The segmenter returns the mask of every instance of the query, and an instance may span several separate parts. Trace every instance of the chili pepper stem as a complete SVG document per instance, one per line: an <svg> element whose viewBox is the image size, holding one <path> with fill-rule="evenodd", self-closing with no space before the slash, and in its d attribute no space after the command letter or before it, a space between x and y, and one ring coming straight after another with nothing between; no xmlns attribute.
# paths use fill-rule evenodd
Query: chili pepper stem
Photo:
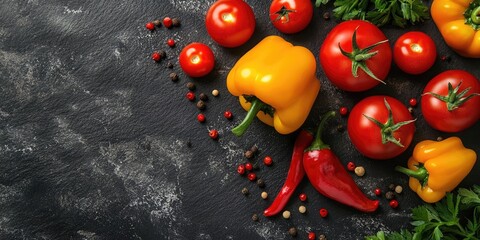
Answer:
<svg viewBox="0 0 480 240"><path fill-rule="evenodd" d="M328 120L336 115L336 112L334 111L329 111L322 116L319 126L318 126L314 141L313 142L310 146L310 147L305 150L308 151L313 151L317 150L328 149L330 148L329 145L324 143L321 138L323 130Z"/></svg>
<svg viewBox="0 0 480 240"><path fill-rule="evenodd" d="M411 177L413 177L417 179L422 183L426 182L428 178L429 173L428 172L424 167L419 167L416 171L406 168L400 166L396 166L395 169L397 171L407 175Z"/></svg>
<svg viewBox="0 0 480 240"><path fill-rule="evenodd" d="M243 135L245 131L246 131L253 120L257 114L266 104L257 98L253 98L251 101L251 106L242 122L234 128L232 129L232 133L237 136L239 136Z"/></svg>

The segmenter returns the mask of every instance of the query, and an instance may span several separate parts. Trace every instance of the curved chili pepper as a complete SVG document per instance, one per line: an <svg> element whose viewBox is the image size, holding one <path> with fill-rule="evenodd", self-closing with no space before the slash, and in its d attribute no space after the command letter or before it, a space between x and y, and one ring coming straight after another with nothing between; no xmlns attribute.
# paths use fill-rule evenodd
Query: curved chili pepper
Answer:
<svg viewBox="0 0 480 240"><path fill-rule="evenodd" d="M298 185L304 177L305 173L302 160L305 149L312 143L313 139L313 135L309 132L305 130L302 130L297 137L295 143L290 165L286 180L280 191L270 206L265 210L263 214L268 217L275 215L282 211L285 206Z"/></svg>
<svg viewBox="0 0 480 240"><path fill-rule="evenodd" d="M323 116L316 133L314 142L306 150L303 157L303 165L308 178L316 190L323 195L343 204L347 205L364 212L373 212L379 207L379 200L372 200L366 197L356 184L352 177L343 166L338 158L330 149L330 147L321 140L321 134L328 119L336 115L334 111L331 111Z"/></svg>

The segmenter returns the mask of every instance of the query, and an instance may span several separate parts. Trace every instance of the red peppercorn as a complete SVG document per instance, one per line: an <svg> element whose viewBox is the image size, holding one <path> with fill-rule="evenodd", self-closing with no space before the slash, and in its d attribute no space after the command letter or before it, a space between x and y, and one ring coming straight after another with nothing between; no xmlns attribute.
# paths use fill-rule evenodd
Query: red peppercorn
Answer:
<svg viewBox="0 0 480 240"><path fill-rule="evenodd" d="M375 190L374 188L374 193L376 196L380 196L382 193L381 189L380 188L376 188Z"/></svg>
<svg viewBox="0 0 480 240"><path fill-rule="evenodd" d="M167 45L171 47L174 47L175 45L175 41L172 39L168 39L167 41Z"/></svg>
<svg viewBox="0 0 480 240"><path fill-rule="evenodd" d="M245 166L246 170L251 171L253 170L253 165L252 164L248 162L248 163L245 164Z"/></svg>
<svg viewBox="0 0 480 240"><path fill-rule="evenodd" d="M346 116L348 113L348 108L346 107L341 107L339 110L340 115L342 116Z"/></svg>
<svg viewBox="0 0 480 240"><path fill-rule="evenodd" d="M393 199L389 202L390 207L395 208L397 208L399 204L397 200Z"/></svg>
<svg viewBox="0 0 480 240"><path fill-rule="evenodd" d="M321 217L324 218L328 216L328 210L324 208L321 208L319 212Z"/></svg>
<svg viewBox="0 0 480 240"><path fill-rule="evenodd" d="M237 168L237 172L241 175L244 175L245 173L245 166L244 164L240 164Z"/></svg>
<svg viewBox="0 0 480 240"><path fill-rule="evenodd" d="M308 240L315 240L316 238L316 234L313 232L309 232L308 235Z"/></svg>
<svg viewBox="0 0 480 240"><path fill-rule="evenodd" d="M256 174L252 172L250 172L247 176L247 178L251 181L255 181L256 179Z"/></svg>
<svg viewBox="0 0 480 240"><path fill-rule="evenodd" d="M195 99L195 94L193 92L189 91L186 95L186 98L190 101L194 101Z"/></svg>
<svg viewBox="0 0 480 240"><path fill-rule="evenodd" d="M351 162L348 162L347 165L347 169L350 171L354 171L356 167L355 163Z"/></svg>
<svg viewBox="0 0 480 240"><path fill-rule="evenodd" d="M154 52L151 57L152 57L153 60L157 62L161 60L161 58L162 58L160 53L156 52Z"/></svg>
<svg viewBox="0 0 480 240"><path fill-rule="evenodd" d="M202 123L205 122L206 119L204 114L200 113L197 115L197 120Z"/></svg>
<svg viewBox="0 0 480 240"><path fill-rule="evenodd" d="M214 129L213 129L209 131L209 134L210 138L214 139L214 140L218 138L218 131Z"/></svg>
<svg viewBox="0 0 480 240"><path fill-rule="evenodd" d="M305 202L307 199L307 195L304 193L302 193L299 195L299 199L303 202Z"/></svg>
<svg viewBox="0 0 480 240"><path fill-rule="evenodd" d="M225 110L224 115L225 118L230 120L231 118L232 120L232 116L233 116L231 112L230 111L226 111Z"/></svg>
<svg viewBox="0 0 480 240"><path fill-rule="evenodd" d="M173 23L171 18L169 17L165 17L163 20L163 25L168 28L171 28L173 24L171 23Z"/></svg>
<svg viewBox="0 0 480 240"><path fill-rule="evenodd" d="M417 104L417 100L415 98L411 98L409 101L409 105L413 107L415 107Z"/></svg>
<svg viewBox="0 0 480 240"><path fill-rule="evenodd" d="M149 30L152 31L155 29L155 24L153 22L150 22L146 23L145 27Z"/></svg>
<svg viewBox="0 0 480 240"><path fill-rule="evenodd" d="M269 156L265 156L263 160L264 164L267 166L271 166L273 162L272 158Z"/></svg>

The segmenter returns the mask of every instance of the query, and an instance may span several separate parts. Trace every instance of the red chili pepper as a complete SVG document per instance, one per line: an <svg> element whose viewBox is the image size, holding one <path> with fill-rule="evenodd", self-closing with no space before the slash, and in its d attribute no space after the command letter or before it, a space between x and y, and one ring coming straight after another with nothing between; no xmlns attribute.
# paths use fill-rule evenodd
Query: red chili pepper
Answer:
<svg viewBox="0 0 480 240"><path fill-rule="evenodd" d="M379 201L367 198L357 185L351 176L344 167L338 157L331 151L330 147L321 140L321 135L328 119L335 116L335 111L331 111L323 116L316 133L315 139L311 145L306 150L303 157L303 165L308 178L316 190L323 195L343 204L347 205L364 212L373 212L379 207Z"/></svg>
<svg viewBox="0 0 480 240"><path fill-rule="evenodd" d="M289 169L285 182L280 191L270 206L265 210L263 214L268 217L275 215L282 211L285 206L298 185L302 180L305 174L305 172L302 161L303 154L305 149L310 145L313 140L313 136L309 131L302 130L297 137L294 146L293 152Z"/></svg>

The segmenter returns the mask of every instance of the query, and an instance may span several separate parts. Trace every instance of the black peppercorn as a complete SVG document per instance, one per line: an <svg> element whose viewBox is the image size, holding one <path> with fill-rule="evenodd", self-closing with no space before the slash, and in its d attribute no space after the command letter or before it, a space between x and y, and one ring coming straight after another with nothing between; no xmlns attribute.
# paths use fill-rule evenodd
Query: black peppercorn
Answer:
<svg viewBox="0 0 480 240"><path fill-rule="evenodd" d="M247 188L243 188L241 191L243 195L248 195L249 194L249 190Z"/></svg>
<svg viewBox="0 0 480 240"><path fill-rule="evenodd" d="M172 62L168 62L167 66L169 69L173 69L174 66Z"/></svg>
<svg viewBox="0 0 480 240"><path fill-rule="evenodd" d="M159 27L157 26L161 26L162 22L161 20L157 19L152 22L155 26Z"/></svg>
<svg viewBox="0 0 480 240"><path fill-rule="evenodd" d="M204 101L200 100L199 100L196 105L199 110L204 110L206 107L206 105Z"/></svg>
<svg viewBox="0 0 480 240"><path fill-rule="evenodd" d="M194 91L196 88L195 84L192 82L188 82L186 85L186 86L190 91Z"/></svg>
<svg viewBox="0 0 480 240"><path fill-rule="evenodd" d="M256 183L258 187L263 188L265 187L265 183L263 179L259 178Z"/></svg>
<svg viewBox="0 0 480 240"><path fill-rule="evenodd" d="M172 25L175 27L179 27L180 25L180 20L177 18L172 18Z"/></svg>
<svg viewBox="0 0 480 240"><path fill-rule="evenodd" d="M323 15L323 19L325 20L329 20L330 18L330 13L329 12L325 12Z"/></svg>
<svg viewBox="0 0 480 240"><path fill-rule="evenodd" d="M172 73L171 72L169 76L170 78L173 82L179 81L178 80L179 78L177 74L173 72Z"/></svg>
<svg viewBox="0 0 480 240"><path fill-rule="evenodd" d="M203 101L208 101L208 96L204 93L200 93L199 98Z"/></svg>
<svg viewBox="0 0 480 240"><path fill-rule="evenodd" d="M251 150L247 150L244 154L244 156L248 159L252 158L254 154L253 153Z"/></svg>
<svg viewBox="0 0 480 240"><path fill-rule="evenodd" d="M337 125L337 131L339 132L343 132L345 130L344 126L340 124L341 125Z"/></svg>
<svg viewBox="0 0 480 240"><path fill-rule="evenodd" d="M258 151L258 147L255 145L251 147L250 151L252 151L252 153L256 153Z"/></svg>
<svg viewBox="0 0 480 240"><path fill-rule="evenodd" d="M395 196L394 192L390 191L389 191L385 194L385 198L388 200L391 200L395 198Z"/></svg>
<svg viewBox="0 0 480 240"><path fill-rule="evenodd" d="M392 183L393 184L389 184L388 189L393 191L395 189L396 185Z"/></svg>
<svg viewBox="0 0 480 240"><path fill-rule="evenodd" d="M191 141L187 141L186 144L187 147L190 148L192 147L192 145Z"/></svg>
<svg viewBox="0 0 480 240"><path fill-rule="evenodd" d="M322 235L319 235L318 240L327 240L326 236L324 234L320 234Z"/></svg>
<svg viewBox="0 0 480 240"><path fill-rule="evenodd" d="M162 59L166 57L166 52L163 50L159 50L158 52L160 55Z"/></svg>
<svg viewBox="0 0 480 240"><path fill-rule="evenodd" d="M296 237L297 235L297 229L295 227L291 227L288 231L288 232L292 237Z"/></svg>
<svg viewBox="0 0 480 240"><path fill-rule="evenodd" d="M257 220L258 222L259 218L257 214L253 214L252 216L252 220L256 222Z"/></svg>

